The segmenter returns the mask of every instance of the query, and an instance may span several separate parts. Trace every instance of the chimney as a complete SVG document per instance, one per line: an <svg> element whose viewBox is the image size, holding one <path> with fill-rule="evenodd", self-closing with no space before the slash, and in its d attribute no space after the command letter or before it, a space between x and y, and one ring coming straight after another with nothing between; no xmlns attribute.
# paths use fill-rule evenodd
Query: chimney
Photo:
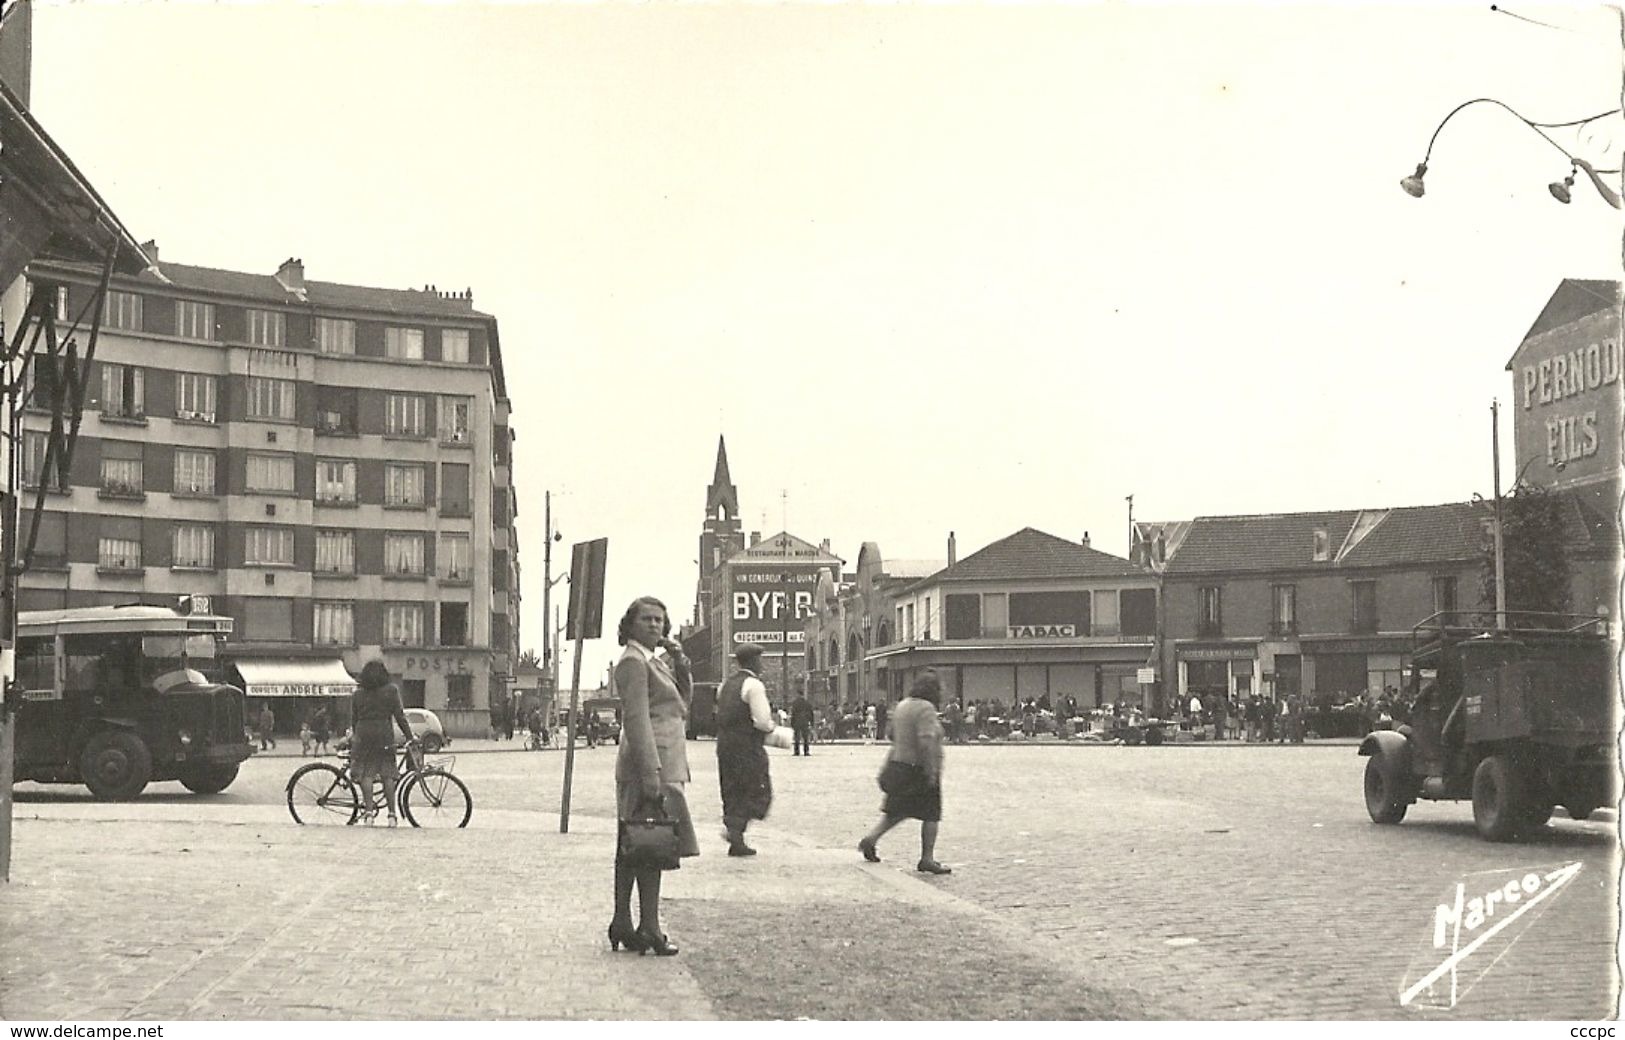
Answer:
<svg viewBox="0 0 1625 1040"><path fill-rule="evenodd" d="M756 547L760 541L761 536L759 531L752 531L749 535L749 547Z"/></svg>
<svg viewBox="0 0 1625 1040"><path fill-rule="evenodd" d="M296 293L301 293L305 290L304 271L302 259L289 258L280 265L276 275L277 280L286 290Z"/></svg>
<svg viewBox="0 0 1625 1040"><path fill-rule="evenodd" d="M827 554L831 552L831 543L830 539L826 538L821 540L820 547L821 551Z"/></svg>
<svg viewBox="0 0 1625 1040"><path fill-rule="evenodd" d="M956 562L956 541L954 532L950 531L947 544L947 566L953 566Z"/></svg>
<svg viewBox="0 0 1625 1040"><path fill-rule="evenodd" d="M141 244L141 249L154 264L158 264L160 260L159 244L154 240L149 240Z"/></svg>
<svg viewBox="0 0 1625 1040"><path fill-rule="evenodd" d="M1081 543L1083 547L1088 548L1090 547L1090 535L1088 531L1085 531Z"/></svg>

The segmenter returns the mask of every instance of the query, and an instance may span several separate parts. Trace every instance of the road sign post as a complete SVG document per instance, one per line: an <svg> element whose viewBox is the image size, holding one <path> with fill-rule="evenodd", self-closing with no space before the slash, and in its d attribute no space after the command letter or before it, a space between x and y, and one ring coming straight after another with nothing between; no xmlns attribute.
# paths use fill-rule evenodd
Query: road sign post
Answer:
<svg viewBox="0 0 1625 1040"><path fill-rule="evenodd" d="M566 725L567 742L559 824L560 834L568 831L576 732L579 707L579 689L583 640L599 638L602 624L604 577L607 558L607 538L573 544L566 632L566 637L575 641L572 669L571 696Z"/></svg>

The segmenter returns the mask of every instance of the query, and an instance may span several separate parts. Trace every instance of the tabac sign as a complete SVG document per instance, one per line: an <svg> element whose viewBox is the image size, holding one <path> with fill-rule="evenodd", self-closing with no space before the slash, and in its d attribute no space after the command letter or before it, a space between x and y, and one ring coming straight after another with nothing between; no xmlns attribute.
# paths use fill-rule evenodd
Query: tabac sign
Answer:
<svg viewBox="0 0 1625 1040"><path fill-rule="evenodd" d="M1015 639L1038 638L1071 638L1076 636L1076 626L1072 624L1028 624L1024 625L1011 625L1007 627L1008 638Z"/></svg>

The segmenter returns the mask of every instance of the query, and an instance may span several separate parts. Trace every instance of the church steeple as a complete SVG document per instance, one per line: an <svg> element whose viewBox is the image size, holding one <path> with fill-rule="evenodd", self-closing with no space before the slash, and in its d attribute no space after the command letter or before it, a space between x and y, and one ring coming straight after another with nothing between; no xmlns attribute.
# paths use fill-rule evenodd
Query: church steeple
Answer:
<svg viewBox="0 0 1625 1040"><path fill-rule="evenodd" d="M726 453L724 436L719 435L718 449L713 480L707 492L707 500L705 512L708 519L737 519L739 512L737 490L731 480ZM725 513L719 517L718 512L719 507L724 509Z"/></svg>

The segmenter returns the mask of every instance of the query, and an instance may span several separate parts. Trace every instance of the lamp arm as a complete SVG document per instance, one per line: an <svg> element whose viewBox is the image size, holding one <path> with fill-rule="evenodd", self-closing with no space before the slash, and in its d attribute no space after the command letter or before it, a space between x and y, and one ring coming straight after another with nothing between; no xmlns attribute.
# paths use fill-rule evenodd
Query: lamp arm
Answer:
<svg viewBox="0 0 1625 1040"><path fill-rule="evenodd" d="M1463 102L1450 111L1441 121L1430 139L1424 162L1431 158L1431 151L1440 133L1448 122L1458 113L1464 109L1480 103L1488 103L1503 109L1538 134L1573 163L1575 157L1571 153L1544 131L1542 127L1554 128L1581 125L1615 114L1621 110L1616 109L1580 120L1561 123L1538 123L1529 119L1505 103L1494 98L1480 97Z"/></svg>

